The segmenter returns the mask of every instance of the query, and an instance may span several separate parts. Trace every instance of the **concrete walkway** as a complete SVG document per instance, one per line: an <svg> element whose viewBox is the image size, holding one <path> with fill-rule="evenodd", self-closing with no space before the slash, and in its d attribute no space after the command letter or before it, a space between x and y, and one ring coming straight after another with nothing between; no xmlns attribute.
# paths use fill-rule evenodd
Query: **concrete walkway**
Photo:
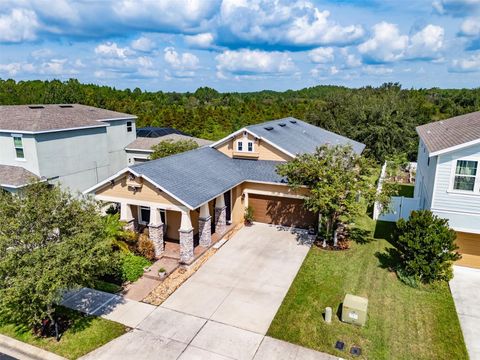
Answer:
<svg viewBox="0 0 480 360"><path fill-rule="evenodd" d="M91 315L94 315L123 324L134 329L138 325L157 308L155 306L128 299L121 296L87 288L83 288L66 294L61 304L66 307Z"/></svg>
<svg viewBox="0 0 480 360"><path fill-rule="evenodd" d="M468 352L471 360L480 360L480 269L467 268L467 267L454 266L454 277L450 282L450 288L455 304Z"/></svg>
<svg viewBox="0 0 480 360"><path fill-rule="evenodd" d="M263 224L258 224L241 230L173 294L138 325L135 330L117 339L87 355L83 359L123 359L127 358L144 359L246 359L250 360L291 359L309 359L316 360L337 359L335 357L264 336L309 249L309 245L304 236Z"/></svg>

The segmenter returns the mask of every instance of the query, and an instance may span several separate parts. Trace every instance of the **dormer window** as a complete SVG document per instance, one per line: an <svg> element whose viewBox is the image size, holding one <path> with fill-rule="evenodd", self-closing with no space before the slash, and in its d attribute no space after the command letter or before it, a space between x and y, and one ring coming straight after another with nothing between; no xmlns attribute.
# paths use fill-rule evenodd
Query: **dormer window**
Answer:
<svg viewBox="0 0 480 360"><path fill-rule="evenodd" d="M242 141L238 141L237 144L237 151L242 152L243 150L243 143Z"/></svg>
<svg viewBox="0 0 480 360"><path fill-rule="evenodd" d="M248 148L247 146L248 152L253 152L253 142L249 141L248 144Z"/></svg>

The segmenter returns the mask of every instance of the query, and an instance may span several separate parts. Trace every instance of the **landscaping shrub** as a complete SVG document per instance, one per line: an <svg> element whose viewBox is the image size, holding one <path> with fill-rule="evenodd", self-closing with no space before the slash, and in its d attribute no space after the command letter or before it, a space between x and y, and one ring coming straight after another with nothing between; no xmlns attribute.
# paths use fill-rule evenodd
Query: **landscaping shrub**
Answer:
<svg viewBox="0 0 480 360"><path fill-rule="evenodd" d="M454 250L458 249L454 242L457 234L449 228L447 220L438 217L428 210L412 211L409 220L406 221L402 219L397 222L397 230L394 237L399 254L400 261L399 265L401 270L398 271L402 278L417 278L421 281L426 283L438 280L448 281L452 276L451 264L461 256Z"/></svg>
<svg viewBox="0 0 480 360"><path fill-rule="evenodd" d="M148 260L141 256L138 256L132 253L121 254L121 272L123 281L128 281L133 282L137 280L142 276L144 272L144 268L152 264Z"/></svg>
<svg viewBox="0 0 480 360"><path fill-rule="evenodd" d="M151 261L155 260L155 250L153 242L150 239L148 235L144 233L139 236L137 244L137 248L136 248L138 255L142 256Z"/></svg>

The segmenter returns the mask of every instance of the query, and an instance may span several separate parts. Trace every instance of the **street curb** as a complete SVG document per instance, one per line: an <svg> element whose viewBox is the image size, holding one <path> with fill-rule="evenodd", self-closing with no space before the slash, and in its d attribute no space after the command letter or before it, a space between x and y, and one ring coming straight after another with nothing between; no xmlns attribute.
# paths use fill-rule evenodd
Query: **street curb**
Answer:
<svg viewBox="0 0 480 360"><path fill-rule="evenodd" d="M26 343L17 340L4 335L0 334L0 352L4 350L6 354L10 356L16 357L21 360L68 360L65 358L60 356L42 349Z"/></svg>

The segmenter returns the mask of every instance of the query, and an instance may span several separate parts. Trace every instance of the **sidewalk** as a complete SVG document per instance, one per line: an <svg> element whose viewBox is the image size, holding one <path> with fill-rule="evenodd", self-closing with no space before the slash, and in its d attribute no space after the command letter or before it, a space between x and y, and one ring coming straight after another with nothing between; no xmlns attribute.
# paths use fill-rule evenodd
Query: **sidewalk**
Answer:
<svg viewBox="0 0 480 360"><path fill-rule="evenodd" d="M94 315L123 324L129 327L134 328L156 309L155 306L124 298L123 296L108 293L88 288L83 288L79 290L67 293L64 298L61 304L66 307L85 313L89 315Z"/></svg>

